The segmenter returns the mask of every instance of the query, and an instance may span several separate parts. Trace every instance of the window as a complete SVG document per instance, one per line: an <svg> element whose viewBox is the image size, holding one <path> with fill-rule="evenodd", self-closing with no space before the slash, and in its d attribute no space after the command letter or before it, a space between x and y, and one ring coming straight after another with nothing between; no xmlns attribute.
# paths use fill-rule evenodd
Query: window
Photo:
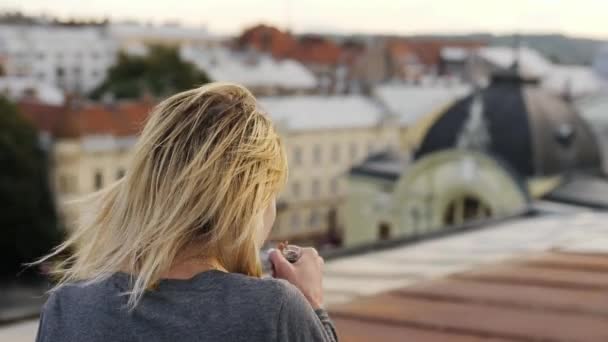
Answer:
<svg viewBox="0 0 608 342"><path fill-rule="evenodd" d="M309 224L311 228L319 228L319 227L321 223L321 216L318 210L313 209L312 211L311 211Z"/></svg>
<svg viewBox="0 0 608 342"><path fill-rule="evenodd" d="M390 233L390 226L387 222L383 222L379 224L378 229L378 239L381 240L386 240L390 239L391 234Z"/></svg>
<svg viewBox="0 0 608 342"><path fill-rule="evenodd" d="M38 72L40 73L37 73L36 77L38 78L36 79L43 80L45 79L45 74L43 72Z"/></svg>
<svg viewBox="0 0 608 342"><path fill-rule="evenodd" d="M292 185L291 186L292 190L292 194L295 198L299 197L301 193L301 189L300 184L298 181L293 181Z"/></svg>
<svg viewBox="0 0 608 342"><path fill-rule="evenodd" d="M299 146L295 146L293 149L293 161L296 166L302 165L302 150Z"/></svg>
<svg viewBox="0 0 608 342"><path fill-rule="evenodd" d="M339 181L338 177L336 177L332 179L330 183L330 190L332 194L333 195L335 196L339 194Z"/></svg>
<svg viewBox="0 0 608 342"><path fill-rule="evenodd" d="M56 70L56 75L58 78L62 78L64 76L65 72L65 70L61 67L57 67Z"/></svg>
<svg viewBox="0 0 608 342"><path fill-rule="evenodd" d="M349 148L351 149L349 151L350 155L350 159L353 160L357 159L357 147L356 143L351 143Z"/></svg>
<svg viewBox="0 0 608 342"><path fill-rule="evenodd" d="M73 73L76 75L80 75L81 73L81 68L77 66L73 68Z"/></svg>
<svg viewBox="0 0 608 342"><path fill-rule="evenodd" d="M96 60L97 59L100 57L98 53L99 52L95 52L95 51L91 53L91 55L92 59Z"/></svg>
<svg viewBox="0 0 608 342"><path fill-rule="evenodd" d="M322 153L321 146L319 145L314 145L313 150L313 159L315 164L318 165L321 163L322 157Z"/></svg>
<svg viewBox="0 0 608 342"><path fill-rule="evenodd" d="M38 59L40 60L44 60L45 58L45 54L43 52L39 52L38 55Z"/></svg>
<svg viewBox="0 0 608 342"><path fill-rule="evenodd" d="M299 213L293 213L291 216L290 223L292 232L293 231L298 231L300 227L300 218L298 214Z"/></svg>
<svg viewBox="0 0 608 342"><path fill-rule="evenodd" d="M100 190L103 186L103 176L100 170L97 170L94 175L94 186L95 190Z"/></svg>
<svg viewBox="0 0 608 342"><path fill-rule="evenodd" d="M124 168L119 168L116 173L116 179L118 180L124 177L124 176L126 172Z"/></svg>
<svg viewBox="0 0 608 342"><path fill-rule="evenodd" d="M339 162L340 156L340 145L337 143L333 145L332 148L331 158L333 162Z"/></svg>
<svg viewBox="0 0 608 342"><path fill-rule="evenodd" d="M318 179L314 179L312 182L312 189L311 187L312 193L312 197L314 198L318 198L320 195L320 183Z"/></svg>
<svg viewBox="0 0 608 342"><path fill-rule="evenodd" d="M97 79L99 75L99 74L97 70L93 70L91 73L92 78Z"/></svg>

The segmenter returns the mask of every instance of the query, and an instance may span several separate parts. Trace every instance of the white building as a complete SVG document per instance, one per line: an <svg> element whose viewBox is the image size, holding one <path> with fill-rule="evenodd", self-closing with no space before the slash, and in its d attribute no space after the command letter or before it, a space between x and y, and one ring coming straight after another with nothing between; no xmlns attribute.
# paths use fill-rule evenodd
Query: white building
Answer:
<svg viewBox="0 0 608 342"><path fill-rule="evenodd" d="M489 75L495 71L507 70L513 67L515 62L518 62L519 73L524 77L538 79L542 87L558 95L566 95L578 98L593 94L601 90L602 86L602 81L597 70L587 66L554 64L535 49L524 46L517 48L502 46L481 47L471 53L466 67L472 78L481 84L486 84L489 80Z"/></svg>
<svg viewBox="0 0 608 342"><path fill-rule="evenodd" d="M53 84L43 82L31 77L26 77L8 76L6 77L0 77L0 93L14 101L18 101L27 98L32 98L42 103L52 105L60 105L64 103L65 99L63 91Z"/></svg>
<svg viewBox="0 0 608 342"><path fill-rule="evenodd" d="M313 92L317 86L316 78L306 67L294 60L276 60L266 55L255 53L238 53L222 47L205 47L190 45L183 45L179 51L184 60L189 61L208 74L213 81L223 81L239 83L249 88L257 95L266 95L304 93Z"/></svg>
<svg viewBox="0 0 608 342"><path fill-rule="evenodd" d="M136 45L156 44L178 46L184 44L206 45L208 44L212 45L219 41L219 37L210 34L205 27L188 27L177 25L149 25L133 23L113 23L108 26L108 32L119 44L121 48L130 47Z"/></svg>
<svg viewBox="0 0 608 342"><path fill-rule="evenodd" d="M577 99L588 95L593 95L602 89L604 85L599 75L591 67L576 65L555 65L549 74L544 77L541 82L542 86L553 93L567 95Z"/></svg>
<svg viewBox="0 0 608 342"><path fill-rule="evenodd" d="M108 68L115 63L117 48L115 41L107 33L104 27L66 27L47 25L0 25L0 56L4 63L4 71L6 75L11 76L32 77L42 82L53 84L67 91L81 93L89 92L99 85L105 78Z"/></svg>

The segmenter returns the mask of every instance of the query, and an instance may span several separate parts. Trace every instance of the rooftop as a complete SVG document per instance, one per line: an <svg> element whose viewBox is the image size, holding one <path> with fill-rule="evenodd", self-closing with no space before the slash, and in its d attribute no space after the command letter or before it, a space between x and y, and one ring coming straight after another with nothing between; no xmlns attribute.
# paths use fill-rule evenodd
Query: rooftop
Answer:
<svg viewBox="0 0 608 342"><path fill-rule="evenodd" d="M519 60L519 67L523 75L534 77L543 77L552 71L553 64L536 50L526 47L521 47L517 50L512 47L502 46L493 46L491 47L483 47L478 50L478 55L486 60L499 67L505 69L510 68L516 60Z"/></svg>
<svg viewBox="0 0 608 342"><path fill-rule="evenodd" d="M154 103L148 101L128 102L119 102L109 105L94 103L69 104L64 106L55 106L25 101L18 104L22 113L38 128L49 133L54 137L69 138L92 136L104 136L127 137L134 136L138 134Z"/></svg>
<svg viewBox="0 0 608 342"><path fill-rule="evenodd" d="M385 114L381 106L365 96L355 95L325 96L319 95L276 97L262 97L258 99L260 105L271 117L276 124L292 131L300 131L324 129L344 129L370 127L380 124Z"/></svg>
<svg viewBox="0 0 608 342"><path fill-rule="evenodd" d="M400 124L407 125L411 125L419 119L426 115L442 109L456 100L466 95L470 92L470 87L462 84L448 85L439 83L435 85L425 85L419 86L400 84L390 84L378 86L375 90L375 94L380 101L388 108L390 112L398 116Z"/></svg>
<svg viewBox="0 0 608 342"><path fill-rule="evenodd" d="M180 53L185 59L193 63L206 72L214 80L240 83L248 87L275 87L287 89L312 89L316 87L316 80L313 74L300 63L290 59L276 60L269 56L261 54L245 54L218 47L214 48L198 48L190 46L181 47Z"/></svg>
<svg viewBox="0 0 608 342"><path fill-rule="evenodd" d="M608 285L608 254L599 255L565 252L550 252L490 265L475 270L456 273L446 278L429 281L333 307L331 315L342 338L348 341L369 341L380 338L384 341L439 341L446 342L469 341L608 341L608 327L605 320L608 313L608 298L604 295Z"/></svg>
<svg viewBox="0 0 608 342"><path fill-rule="evenodd" d="M608 218L608 214L595 212L582 212L563 215L550 215L535 217L521 217L495 223L482 223L481 228L468 231L453 231L459 233L427 241L408 240L391 248L367 249L363 253L354 251L352 256L344 256L328 260L325 267L324 284L326 292L325 297L329 305L348 302L366 296L378 294L449 274L477 268L484 265L555 249L592 253L608 252L608 227L605 223Z"/></svg>

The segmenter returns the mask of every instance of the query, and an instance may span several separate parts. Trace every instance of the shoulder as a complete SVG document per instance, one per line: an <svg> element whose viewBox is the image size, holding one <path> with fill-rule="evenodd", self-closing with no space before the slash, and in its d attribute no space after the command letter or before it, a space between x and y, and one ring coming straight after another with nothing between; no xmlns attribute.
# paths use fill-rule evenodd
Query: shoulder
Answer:
<svg viewBox="0 0 608 342"><path fill-rule="evenodd" d="M73 333L80 331L81 327L88 326L91 322L91 314L99 304L103 294L96 294L98 286L90 285L86 285L83 283L64 284L51 291L49 296L42 309L38 333L37 341L75 340Z"/></svg>
<svg viewBox="0 0 608 342"><path fill-rule="evenodd" d="M284 301L296 296L299 292L299 290L285 280L270 278L257 278L236 274L231 274L230 278L231 278L230 284L223 284L225 285L224 289L228 288L229 290L241 293L242 295L249 296L256 299L256 301L261 302L265 299L264 303L271 303L278 308Z"/></svg>
<svg viewBox="0 0 608 342"><path fill-rule="evenodd" d="M51 313L54 315L59 315L67 313L71 314L89 309L93 310L99 307L100 303L111 301L114 296L118 299L119 290L113 288L107 279L90 283L86 281L63 284L52 290L43 308L43 313Z"/></svg>

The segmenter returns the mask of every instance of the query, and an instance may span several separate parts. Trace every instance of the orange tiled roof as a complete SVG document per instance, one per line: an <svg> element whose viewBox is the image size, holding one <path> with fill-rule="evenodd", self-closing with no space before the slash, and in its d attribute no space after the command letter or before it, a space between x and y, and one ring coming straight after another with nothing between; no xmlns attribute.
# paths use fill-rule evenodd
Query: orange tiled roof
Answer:
<svg viewBox="0 0 608 342"><path fill-rule="evenodd" d="M339 61L342 54L342 50L339 45L329 40L319 36L307 36L297 39L288 32L282 31L274 27L265 25L258 25L245 30L237 39L237 44L240 48L251 47L257 50L267 52L276 58L291 58L299 61L305 64L317 64L334 65Z"/></svg>
<svg viewBox="0 0 608 342"><path fill-rule="evenodd" d="M145 120L153 107L153 103L149 101L138 101L136 102L119 102L112 105L108 105L97 103L87 103L62 106L52 106L33 103L20 103L19 106L22 112L38 129L47 131L57 138L72 138L90 135L98 135L107 134L117 136L128 136L135 135L140 131Z"/></svg>
<svg viewBox="0 0 608 342"><path fill-rule="evenodd" d="M448 41L432 39L393 39L387 43L389 52L393 58L398 58L398 57L410 54L416 56L422 64L430 66L439 64L441 51L444 47L461 47L471 49L477 48L485 45L481 42L473 41Z"/></svg>
<svg viewBox="0 0 608 342"><path fill-rule="evenodd" d="M22 115L40 131L54 133L58 127L58 124L66 110L65 106L50 105L38 102L38 101L25 100L17 103L17 106Z"/></svg>

